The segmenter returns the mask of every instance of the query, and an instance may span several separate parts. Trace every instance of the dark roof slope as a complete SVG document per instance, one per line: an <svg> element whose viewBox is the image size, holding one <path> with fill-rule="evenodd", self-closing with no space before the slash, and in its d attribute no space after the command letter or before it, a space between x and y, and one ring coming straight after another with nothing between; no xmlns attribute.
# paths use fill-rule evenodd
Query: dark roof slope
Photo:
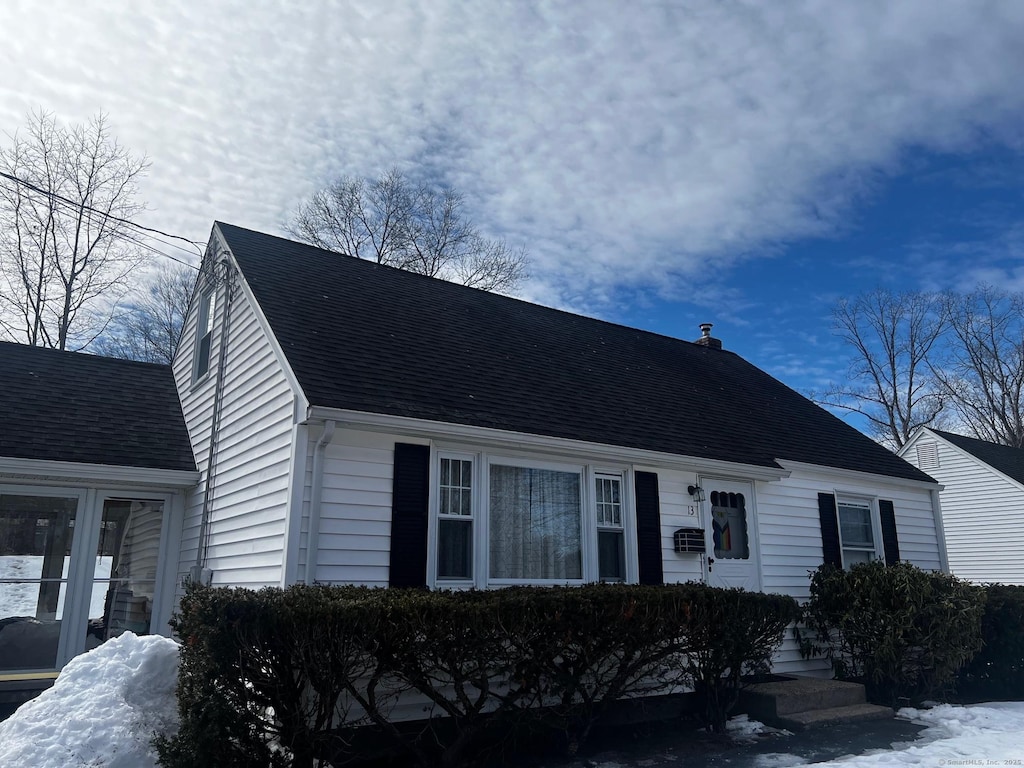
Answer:
<svg viewBox="0 0 1024 768"><path fill-rule="evenodd" d="M170 367L36 347L0 341L0 456L17 458L194 471L196 467Z"/></svg>
<svg viewBox="0 0 1024 768"><path fill-rule="evenodd" d="M930 477L733 353L561 311L417 275L229 225L217 224L266 316L309 401L314 405L494 428L773 467L778 458L928 481Z"/></svg>
<svg viewBox="0 0 1024 768"><path fill-rule="evenodd" d="M1024 449L1002 445L958 434L930 428L932 432L969 453L998 471L1019 482L1024 483Z"/></svg>

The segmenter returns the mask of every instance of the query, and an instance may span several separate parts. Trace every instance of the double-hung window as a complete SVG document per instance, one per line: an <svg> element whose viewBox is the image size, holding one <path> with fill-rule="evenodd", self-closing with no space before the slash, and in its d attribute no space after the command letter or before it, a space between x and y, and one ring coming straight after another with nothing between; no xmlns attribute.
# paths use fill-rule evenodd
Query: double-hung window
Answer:
<svg viewBox="0 0 1024 768"><path fill-rule="evenodd" d="M439 491L437 549L437 576L439 580L468 580L473 578L473 542L474 536L473 517L473 460L454 456L445 456L440 458L438 487Z"/></svg>
<svg viewBox="0 0 1024 768"><path fill-rule="evenodd" d="M626 581L625 544L625 534L623 522L622 481L621 475L607 474L595 475L595 495L598 555L598 576L603 581Z"/></svg>
<svg viewBox="0 0 1024 768"><path fill-rule="evenodd" d="M471 454L442 452L437 455L436 474L434 572L438 583L462 583L480 586L519 583L561 583L599 580L626 581L627 573L626 503L622 473L597 471L589 467Z"/></svg>
<svg viewBox="0 0 1024 768"><path fill-rule="evenodd" d="M837 508L843 564L844 568L848 568L858 563L867 562L877 559L876 534L872 504L868 499L856 499L839 497L837 501Z"/></svg>

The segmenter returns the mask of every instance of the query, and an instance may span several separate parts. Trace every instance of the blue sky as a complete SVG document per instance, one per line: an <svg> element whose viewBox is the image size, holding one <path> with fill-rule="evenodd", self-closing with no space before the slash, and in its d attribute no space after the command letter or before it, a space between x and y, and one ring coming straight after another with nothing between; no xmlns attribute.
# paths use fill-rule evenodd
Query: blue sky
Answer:
<svg viewBox="0 0 1024 768"><path fill-rule="evenodd" d="M85 0L4 0L0 13L0 131L14 132L32 108L51 110L63 121L83 121L102 109L122 142L152 160L142 192L150 206L141 223L204 242L215 218L278 234L300 201L339 174L374 175L391 166L458 187L481 230L530 249L533 278L522 290L525 298L692 340L705 320L726 345L800 390L821 386L844 371L844 352L830 333L828 311L837 298L881 285L897 289L969 288L979 281L1024 289L1024 87L1024 3L1014 0L629 1L409 0L321 0L304 4L242 0L116 3Z"/></svg>

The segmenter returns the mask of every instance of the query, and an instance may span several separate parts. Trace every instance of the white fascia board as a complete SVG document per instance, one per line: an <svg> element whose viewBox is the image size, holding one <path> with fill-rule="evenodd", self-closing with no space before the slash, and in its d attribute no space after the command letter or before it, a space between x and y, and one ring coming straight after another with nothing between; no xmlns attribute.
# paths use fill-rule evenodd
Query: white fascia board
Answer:
<svg viewBox="0 0 1024 768"><path fill-rule="evenodd" d="M41 460L7 457L0 457L0 479L9 479L56 482L90 482L106 485L143 486L153 489L169 489L174 490L191 488L197 484L200 476L198 471L175 470Z"/></svg>
<svg viewBox="0 0 1024 768"><path fill-rule="evenodd" d="M793 472L797 471L810 473L829 478L840 478L872 484L882 483L893 485L929 490L936 489L940 490L944 487L938 483L854 470L833 467L785 459L775 459L781 466Z"/></svg>
<svg viewBox="0 0 1024 768"><path fill-rule="evenodd" d="M238 285L253 311L259 325L266 337L280 366L293 390L296 400L296 407L293 415L297 424L300 420L301 414L309 409L309 403L299 382L265 315L235 258L218 227L216 225L214 235L218 241L218 252L223 254L229 258L238 278Z"/></svg>
<svg viewBox="0 0 1024 768"><path fill-rule="evenodd" d="M790 475L789 470L677 454L482 427L391 415L314 406L307 410L307 422L314 423L331 420L341 426L369 431L397 433L431 440L444 439L506 448L512 447L573 457L585 456L617 462L627 461L634 464L659 468L689 470L704 474L768 481L778 481Z"/></svg>

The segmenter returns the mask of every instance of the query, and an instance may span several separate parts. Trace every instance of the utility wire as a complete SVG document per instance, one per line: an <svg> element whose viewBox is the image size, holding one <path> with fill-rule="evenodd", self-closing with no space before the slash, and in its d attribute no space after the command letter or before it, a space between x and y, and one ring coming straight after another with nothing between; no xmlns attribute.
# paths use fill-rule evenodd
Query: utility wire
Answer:
<svg viewBox="0 0 1024 768"><path fill-rule="evenodd" d="M0 171L0 177L4 178L41 195L52 201L99 216L106 220L110 220L135 229L167 246L187 250L175 244L161 239L157 236L183 241L196 249L197 255L202 257L205 245L182 236L171 234L158 229L144 226L132 221L100 210L84 203L74 201L57 193L45 190L30 182L8 173ZM125 236L128 240L152 252L194 269L200 269L187 262L172 256L130 237Z"/></svg>

